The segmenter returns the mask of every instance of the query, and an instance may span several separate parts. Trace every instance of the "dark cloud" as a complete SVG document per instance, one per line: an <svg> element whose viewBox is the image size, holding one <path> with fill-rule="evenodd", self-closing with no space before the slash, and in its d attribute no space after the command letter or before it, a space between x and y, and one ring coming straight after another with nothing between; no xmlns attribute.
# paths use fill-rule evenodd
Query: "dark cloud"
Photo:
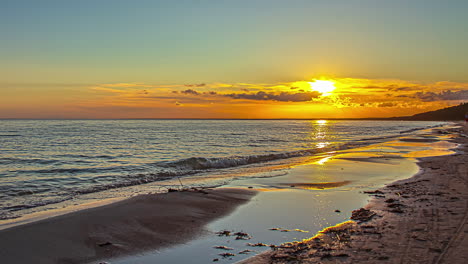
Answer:
<svg viewBox="0 0 468 264"><path fill-rule="evenodd" d="M277 94L260 91L256 93L241 93L225 94L222 96L232 97L230 98L238 99L261 100L265 101L269 100L271 101L292 102L301 102L310 101L314 98L320 97L320 93L312 91L313 92L293 93L282 92Z"/></svg>
<svg viewBox="0 0 468 264"><path fill-rule="evenodd" d="M180 92L184 94L198 95L201 94L197 91L192 89L188 89Z"/></svg>
<svg viewBox="0 0 468 264"><path fill-rule="evenodd" d="M366 89L375 89L390 88L385 86L372 85L369 85L365 86L354 86L350 88Z"/></svg>
<svg viewBox="0 0 468 264"><path fill-rule="evenodd" d="M394 91L412 91L420 89L422 89L422 87L414 86L412 87L394 87L389 89L389 90Z"/></svg>
<svg viewBox="0 0 468 264"><path fill-rule="evenodd" d="M397 105L395 103L387 102L385 103L381 103L377 106L380 107L393 107Z"/></svg>
<svg viewBox="0 0 468 264"><path fill-rule="evenodd" d="M422 88L418 86L400 86L395 84L392 84L388 85L376 85L358 86L354 86L350 88L367 89L378 89L376 90L386 89L389 91L410 91L420 89Z"/></svg>
<svg viewBox="0 0 468 264"><path fill-rule="evenodd" d="M183 86L190 87L203 87L207 85L205 83L201 83L199 84L188 84Z"/></svg>
<svg viewBox="0 0 468 264"><path fill-rule="evenodd" d="M439 93L429 92L418 92L414 94L414 98L417 98L425 102L439 101L448 100L468 100L468 90L464 90L453 92L449 90L447 90Z"/></svg>
<svg viewBox="0 0 468 264"><path fill-rule="evenodd" d="M388 89L390 90L397 86L395 85L365 85L361 85L363 86L358 85L358 86L349 87L353 89L355 88L360 89Z"/></svg>
<svg viewBox="0 0 468 264"><path fill-rule="evenodd" d="M251 100L270 101L293 102L303 102L310 101L315 98L318 98L321 94L316 91L305 92L301 90L302 92L293 93L287 92L276 93L270 92L260 91L256 93L238 93L222 94L214 91L204 92L200 92L192 89L188 89L183 91L172 91L172 93L179 94L202 96L218 96L227 97L235 99L246 99ZM169 98L177 98L175 97L166 97ZM157 98L162 98L161 96Z"/></svg>

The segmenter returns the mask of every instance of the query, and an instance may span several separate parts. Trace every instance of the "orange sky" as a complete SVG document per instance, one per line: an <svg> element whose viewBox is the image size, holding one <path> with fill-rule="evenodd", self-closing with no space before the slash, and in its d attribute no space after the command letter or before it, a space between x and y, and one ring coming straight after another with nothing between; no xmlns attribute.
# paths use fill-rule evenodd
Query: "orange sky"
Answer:
<svg viewBox="0 0 468 264"><path fill-rule="evenodd" d="M427 83L395 80L347 78L331 78L321 77L316 79L331 81L336 89L326 95L310 87L314 79L294 82L274 83L218 83L174 84L168 85L145 83L113 83L88 85L82 84L43 84L39 86L32 84L18 84L12 89L7 90L0 99L0 118L174 118L346 118L386 117L410 115L454 105L464 102L468 99L468 83L446 82L435 82Z"/></svg>
<svg viewBox="0 0 468 264"><path fill-rule="evenodd" d="M467 1L407 0L378 1L372 0L329 0L299 1L265 0L233 1L165 1L161 0L123 1L109 0L51 1L24 0L6 2L0 10L0 26L2 34L0 55L0 118L329 118L355 118L403 116L437 109L468 101L468 30ZM332 80L337 89L326 95L312 89L309 83L317 79Z"/></svg>

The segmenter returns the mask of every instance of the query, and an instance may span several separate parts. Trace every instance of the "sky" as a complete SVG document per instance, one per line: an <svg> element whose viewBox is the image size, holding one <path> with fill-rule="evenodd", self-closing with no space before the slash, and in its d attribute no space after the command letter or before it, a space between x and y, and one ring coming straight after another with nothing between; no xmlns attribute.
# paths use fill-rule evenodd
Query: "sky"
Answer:
<svg viewBox="0 0 468 264"><path fill-rule="evenodd" d="M468 101L468 15L468 1L464 0L387 0L302 0L197 0L160 1L156 0L79 0L0 0L0 30L2 37L0 45L0 118L341 118L386 117L408 115L459 104ZM327 81L336 88L327 94L312 86L318 80Z"/></svg>

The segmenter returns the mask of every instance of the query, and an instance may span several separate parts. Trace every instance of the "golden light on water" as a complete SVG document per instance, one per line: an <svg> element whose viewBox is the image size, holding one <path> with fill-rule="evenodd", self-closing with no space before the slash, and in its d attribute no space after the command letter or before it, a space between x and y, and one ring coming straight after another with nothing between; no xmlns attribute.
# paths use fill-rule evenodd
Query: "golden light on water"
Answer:
<svg viewBox="0 0 468 264"><path fill-rule="evenodd" d="M316 144L316 148L320 149L323 148L327 147L327 146L331 144L328 142L319 142L317 143Z"/></svg>
<svg viewBox="0 0 468 264"><path fill-rule="evenodd" d="M321 159L316 162L315 163L319 165L323 165L328 161L330 160L331 156L327 157Z"/></svg>
<svg viewBox="0 0 468 264"><path fill-rule="evenodd" d="M316 124L321 125L325 125L327 122L327 120L316 120Z"/></svg>
<svg viewBox="0 0 468 264"><path fill-rule="evenodd" d="M321 80L316 80L313 82L309 82L311 89L315 91L319 92L323 95L321 96L326 96L330 95L332 91L336 89L336 88L333 81Z"/></svg>

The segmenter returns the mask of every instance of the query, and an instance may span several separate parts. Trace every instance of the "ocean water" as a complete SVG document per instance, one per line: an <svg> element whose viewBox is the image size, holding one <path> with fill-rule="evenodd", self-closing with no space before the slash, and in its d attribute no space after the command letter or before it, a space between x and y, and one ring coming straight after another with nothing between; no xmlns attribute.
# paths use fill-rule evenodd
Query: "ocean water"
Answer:
<svg viewBox="0 0 468 264"><path fill-rule="evenodd" d="M362 121L287 120L0 120L0 219L15 218L24 214L31 208L39 208L78 198L82 196L132 186L136 187L175 178L184 180L205 175L227 175L226 170L230 172L246 167L261 168L268 168L272 162L286 164L293 158L307 157L329 151L339 150L376 143L393 137L414 133L418 130L442 125L442 122Z"/></svg>

